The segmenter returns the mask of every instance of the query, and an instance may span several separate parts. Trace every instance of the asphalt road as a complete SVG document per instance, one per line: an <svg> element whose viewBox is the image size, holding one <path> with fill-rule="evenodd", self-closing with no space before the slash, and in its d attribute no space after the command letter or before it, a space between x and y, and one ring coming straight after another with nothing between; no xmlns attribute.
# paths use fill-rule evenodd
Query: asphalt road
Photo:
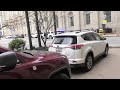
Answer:
<svg viewBox="0 0 120 90"><path fill-rule="evenodd" d="M120 48L111 48L109 51L109 55L106 57L105 58L101 57L97 59L94 63L94 66L91 71L85 73L81 72L81 69L80 68L74 69L72 69L72 79L120 79L120 55L119 51L120 53Z"/></svg>

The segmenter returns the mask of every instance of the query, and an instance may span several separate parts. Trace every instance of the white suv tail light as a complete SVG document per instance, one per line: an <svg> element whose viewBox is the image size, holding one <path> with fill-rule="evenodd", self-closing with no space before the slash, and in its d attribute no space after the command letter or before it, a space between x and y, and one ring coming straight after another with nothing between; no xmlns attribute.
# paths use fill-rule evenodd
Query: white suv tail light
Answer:
<svg viewBox="0 0 120 90"><path fill-rule="evenodd" d="M71 45L64 48L70 48L76 50L77 49L81 49L81 47L85 45L82 44L73 44L75 45Z"/></svg>

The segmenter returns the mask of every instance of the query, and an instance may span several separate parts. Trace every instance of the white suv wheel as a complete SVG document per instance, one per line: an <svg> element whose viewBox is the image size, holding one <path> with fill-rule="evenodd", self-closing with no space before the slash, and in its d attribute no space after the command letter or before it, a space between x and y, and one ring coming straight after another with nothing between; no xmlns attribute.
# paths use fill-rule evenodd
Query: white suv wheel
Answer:
<svg viewBox="0 0 120 90"><path fill-rule="evenodd" d="M105 51L103 56L106 57L108 55L109 47L107 47L106 46Z"/></svg>
<svg viewBox="0 0 120 90"><path fill-rule="evenodd" d="M87 59L87 63L86 61L87 65L87 68L90 69L92 68L92 57L90 55Z"/></svg>
<svg viewBox="0 0 120 90"><path fill-rule="evenodd" d="M83 71L85 71L86 72L91 70L93 66L93 58L91 54L88 54L85 61L85 66L83 67Z"/></svg>

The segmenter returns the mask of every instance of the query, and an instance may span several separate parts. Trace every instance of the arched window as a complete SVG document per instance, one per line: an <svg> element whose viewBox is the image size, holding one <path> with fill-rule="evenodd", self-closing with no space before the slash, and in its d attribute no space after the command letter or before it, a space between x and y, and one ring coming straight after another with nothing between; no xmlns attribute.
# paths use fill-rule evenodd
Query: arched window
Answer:
<svg viewBox="0 0 120 90"><path fill-rule="evenodd" d="M68 21L70 26L74 26L74 19L73 12L69 12L68 15Z"/></svg>

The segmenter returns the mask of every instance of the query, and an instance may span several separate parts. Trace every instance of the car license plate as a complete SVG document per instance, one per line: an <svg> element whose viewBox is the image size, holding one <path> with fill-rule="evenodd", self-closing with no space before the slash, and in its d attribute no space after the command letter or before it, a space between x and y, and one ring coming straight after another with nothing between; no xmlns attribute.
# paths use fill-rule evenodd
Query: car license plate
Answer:
<svg viewBox="0 0 120 90"><path fill-rule="evenodd" d="M62 52L62 48L56 48L56 52L58 53Z"/></svg>

